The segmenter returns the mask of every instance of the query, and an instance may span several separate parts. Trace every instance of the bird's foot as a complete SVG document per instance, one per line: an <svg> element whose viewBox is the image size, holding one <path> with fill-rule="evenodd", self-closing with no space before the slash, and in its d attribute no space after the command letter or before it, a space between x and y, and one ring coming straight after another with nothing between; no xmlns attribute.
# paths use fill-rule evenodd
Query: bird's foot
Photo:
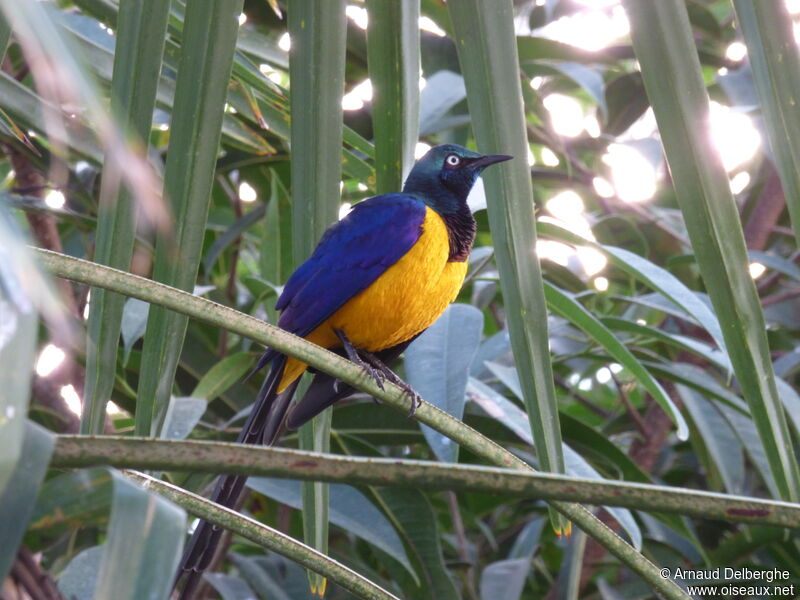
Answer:
<svg viewBox="0 0 800 600"><path fill-rule="evenodd" d="M349 360L364 369L368 376L373 379L378 387L384 391L384 385L383 383L386 378L384 373L380 369L373 366L364 360L359 354L358 350L356 349L342 330L336 329L335 333L342 343Z"/></svg>
<svg viewBox="0 0 800 600"><path fill-rule="evenodd" d="M404 381L376 355L370 352L362 351L361 355L383 374L384 378L403 390L404 394L410 398L411 402L411 407L408 416L410 417L414 415L417 409L422 403L422 398L409 384Z"/></svg>

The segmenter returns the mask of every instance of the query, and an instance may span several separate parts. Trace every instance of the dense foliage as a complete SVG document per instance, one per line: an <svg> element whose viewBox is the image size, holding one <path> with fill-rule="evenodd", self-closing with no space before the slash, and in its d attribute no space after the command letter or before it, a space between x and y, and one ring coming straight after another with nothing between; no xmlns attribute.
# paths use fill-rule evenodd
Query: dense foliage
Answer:
<svg viewBox="0 0 800 600"><path fill-rule="evenodd" d="M490 50L503 39L464 39L466 7L503 17L492 2L424 0L393 12L380 0L354 2L322 31L345 34L290 68L309 94L292 98L289 58L291 11L310 17L345 7L304 2L221 1L205 18L177 1L155 1L137 15L129 2L80 0L45 3L1 1L0 48L11 31L0 79L0 375L6 421L0 421L0 532L14 544L0 543L1 597L56 598L87 598L94 597L139 598L167 586L191 517L109 468L48 470L53 437L24 423L24 416L52 432L232 441L257 392L261 376L243 381L263 349L250 338L136 300L53 279L64 311L56 311L23 242L117 267L167 283L272 323L280 287L324 227L360 200L395 187L412 153L449 141L491 153L475 112L490 105L476 89L476 73L491 73ZM798 502L797 445L800 428L800 278L794 153L800 71L773 67L798 64L796 46L778 46L790 35L798 3L767 2L767 17L725 0L658 0L662 18L645 29L644 1L523 0L513 5L527 144L533 197L506 206L513 253L524 267L524 243L536 244L549 316L546 323L530 322L511 294L539 281L498 264L485 204L509 202L494 179L470 198L480 227L466 282L456 304L407 351L398 372L423 396L535 467L563 462L569 475ZM328 541L305 540L400 598L418 599L653 598L652 587L577 527L569 537L554 534L561 522L544 501L493 494L331 484ZM789 578L774 583L800 585L800 549L791 529L650 511L645 499L638 510L607 506L596 514L661 568L779 570ZM487 464L440 434L363 394L333 410L328 451L340 455ZM311 598L306 569L243 538L228 535L203 597ZM241 511L301 541L323 496L290 479L252 477ZM530 351L552 367L558 421L542 425L548 440L563 438L563 456L537 457L531 425L546 413L547 392L517 350L528 339ZM214 476L177 469L157 474L181 487L207 496ZM316 111L326 100L312 84L327 86L338 104L336 61L344 62L343 133L339 114ZM513 237L520 204L536 211L538 236ZM368 36L367 17L383 36L396 23L401 51ZM308 432L287 434L282 446L326 449ZM466 63L460 43L483 49L487 64ZM711 102L706 120L706 99L685 93L699 76ZM329 583L327 598L351 598L353 594ZM513 112L516 89L508 88L509 102L488 109ZM670 53L700 56L676 69ZM47 326L37 327L28 303L37 304ZM148 157L142 158L139 131L147 131ZM686 16L694 46L681 37ZM739 582L742 574L711 583L720 586ZM115 43L124 25L131 44Z"/></svg>

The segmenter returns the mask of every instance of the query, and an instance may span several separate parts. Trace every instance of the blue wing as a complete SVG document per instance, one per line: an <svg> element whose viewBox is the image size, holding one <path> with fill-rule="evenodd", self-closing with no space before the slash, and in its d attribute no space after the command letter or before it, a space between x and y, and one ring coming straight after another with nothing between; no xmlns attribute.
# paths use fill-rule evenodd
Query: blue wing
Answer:
<svg viewBox="0 0 800 600"><path fill-rule="evenodd" d="M290 277L276 305L276 309L283 311L278 323L281 328L304 337L331 316L349 300L365 289L376 280L392 265L408 252L420 236L426 212L425 205L419 200L406 194L386 194L358 203L347 216L327 230L311 257Z"/></svg>

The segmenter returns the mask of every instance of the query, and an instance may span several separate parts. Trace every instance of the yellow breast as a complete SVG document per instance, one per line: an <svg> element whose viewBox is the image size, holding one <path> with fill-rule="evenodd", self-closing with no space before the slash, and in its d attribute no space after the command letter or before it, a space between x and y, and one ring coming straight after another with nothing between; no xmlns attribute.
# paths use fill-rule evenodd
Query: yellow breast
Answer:
<svg viewBox="0 0 800 600"><path fill-rule="evenodd" d="M427 207L421 236L407 253L366 289L349 301L305 339L327 348L335 348L341 346L333 329L342 329L356 347L374 352L392 347L410 339L432 325L458 294L467 271L467 262L448 262L449 240L445 223L435 211ZM289 358L280 388L280 392L306 370L306 364Z"/></svg>

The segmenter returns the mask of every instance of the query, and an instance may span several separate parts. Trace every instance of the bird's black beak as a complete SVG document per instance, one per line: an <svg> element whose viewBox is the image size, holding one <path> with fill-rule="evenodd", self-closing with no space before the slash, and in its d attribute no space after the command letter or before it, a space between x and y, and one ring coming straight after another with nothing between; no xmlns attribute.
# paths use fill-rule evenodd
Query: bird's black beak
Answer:
<svg viewBox="0 0 800 600"><path fill-rule="evenodd" d="M484 168L493 164L494 164L510 160L514 157L507 155L502 155L499 154L495 155L485 155L471 161L468 164L470 168Z"/></svg>

